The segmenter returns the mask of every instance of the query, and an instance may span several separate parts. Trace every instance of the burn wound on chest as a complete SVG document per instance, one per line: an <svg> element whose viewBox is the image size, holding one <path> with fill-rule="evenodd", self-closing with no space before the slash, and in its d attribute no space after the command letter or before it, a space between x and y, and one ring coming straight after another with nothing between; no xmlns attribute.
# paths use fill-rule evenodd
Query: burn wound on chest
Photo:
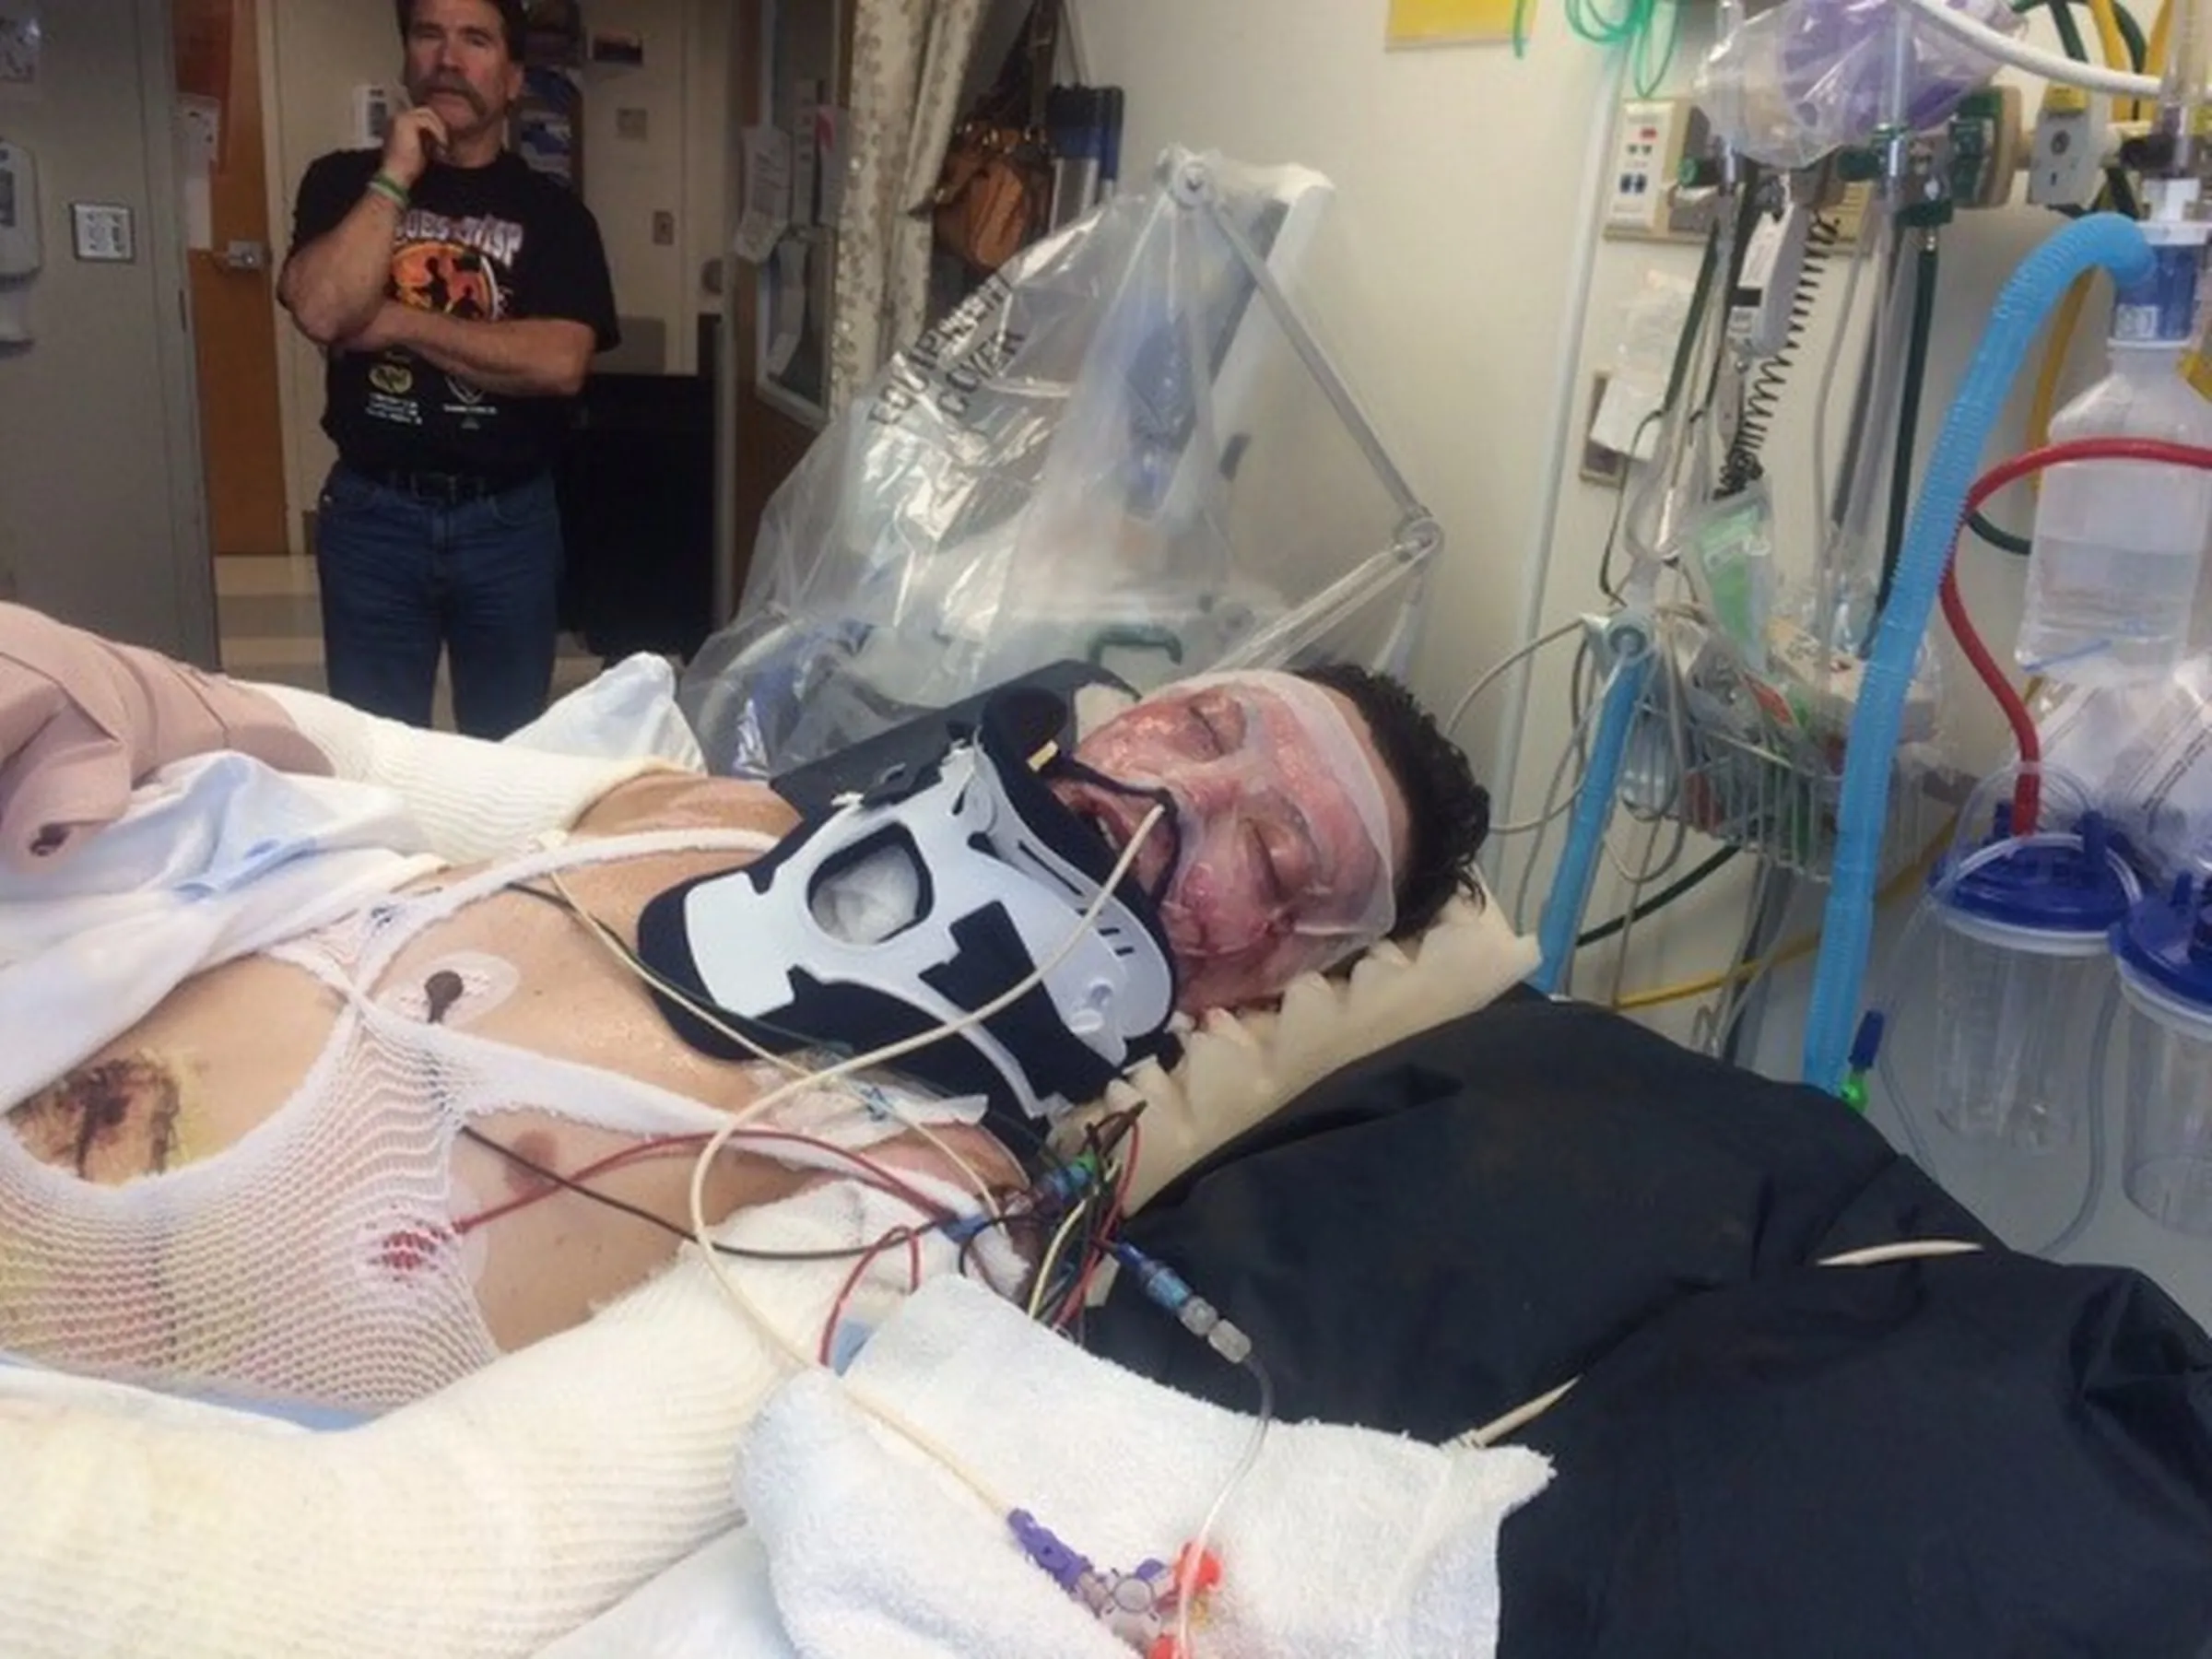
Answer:
<svg viewBox="0 0 2212 1659"><path fill-rule="evenodd" d="M48 1165L70 1169L82 1179L109 1185L163 1171L184 1161L182 1131L188 1100L187 1072L173 1057L139 1051L77 1068L16 1107L8 1121L30 1154Z"/></svg>

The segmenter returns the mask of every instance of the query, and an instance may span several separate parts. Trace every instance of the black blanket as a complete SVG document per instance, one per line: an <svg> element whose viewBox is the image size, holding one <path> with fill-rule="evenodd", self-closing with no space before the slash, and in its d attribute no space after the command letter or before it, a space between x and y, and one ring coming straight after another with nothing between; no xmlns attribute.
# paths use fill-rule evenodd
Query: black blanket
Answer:
<svg viewBox="0 0 2212 1659"><path fill-rule="evenodd" d="M1566 1399L1513 1438L1554 1459L1555 1484L1505 1526L1504 1659L1556 1655L2212 1655L2212 1342L2153 1284L2128 1270L2050 1265L2009 1253L1858 1117L1828 1097L1718 1065L1597 1009L1519 996L1348 1067L1184 1178L1129 1224L1131 1241L1176 1266L1249 1332L1277 1382L1278 1410L1445 1439L1578 1377ZM1251 1386L1124 1288L1088 1322L1093 1349L1193 1392L1248 1408ZM1983 1254L1869 1267L1819 1268L1820 1258L1881 1242L1937 1238L1982 1241Z"/></svg>

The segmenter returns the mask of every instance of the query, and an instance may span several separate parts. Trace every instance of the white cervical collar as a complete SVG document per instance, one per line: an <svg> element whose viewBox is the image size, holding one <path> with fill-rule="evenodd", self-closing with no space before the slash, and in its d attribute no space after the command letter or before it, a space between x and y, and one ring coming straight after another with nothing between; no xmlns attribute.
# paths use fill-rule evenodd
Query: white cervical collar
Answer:
<svg viewBox="0 0 2212 1659"><path fill-rule="evenodd" d="M947 1093L987 1095L994 1111L1040 1120L1096 1097L1115 1075L1171 1047L1164 1033L1176 994L1173 962L1152 905L1126 876L1088 930L1080 921L1112 871L1113 852L1022 763L1009 712L993 704L979 737L959 741L905 792L851 800L745 869L693 880L653 900L640 921L640 952L650 966L755 1041L779 1053L814 1046L857 1053L941 1027L989 1004L1049 961L1042 982L987 1020L930 1043L897 1062L898 1068ZM734 1058L742 1049L665 994L662 1009L691 1046Z"/></svg>

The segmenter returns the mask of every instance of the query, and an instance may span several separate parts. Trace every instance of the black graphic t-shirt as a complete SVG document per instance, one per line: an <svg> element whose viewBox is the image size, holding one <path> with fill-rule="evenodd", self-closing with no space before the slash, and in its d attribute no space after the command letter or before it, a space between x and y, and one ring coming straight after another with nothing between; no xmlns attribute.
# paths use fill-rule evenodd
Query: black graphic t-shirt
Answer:
<svg viewBox="0 0 2212 1659"><path fill-rule="evenodd" d="M432 166L418 182L396 230L388 294L401 303L468 320L566 319L591 326L601 351L619 339L611 281L597 224L580 198L509 151L483 169ZM491 394L405 349L378 354L332 353L327 366L324 428L348 465L369 473L406 470L502 477L525 474L549 463L567 419L569 399ZM293 251L334 229L360 199L382 158L371 149L327 154L311 165L298 190Z"/></svg>

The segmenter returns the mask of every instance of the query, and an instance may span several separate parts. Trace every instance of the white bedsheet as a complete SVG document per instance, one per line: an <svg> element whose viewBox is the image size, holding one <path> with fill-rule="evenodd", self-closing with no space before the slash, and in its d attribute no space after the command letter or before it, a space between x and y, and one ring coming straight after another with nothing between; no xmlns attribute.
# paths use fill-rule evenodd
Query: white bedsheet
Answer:
<svg viewBox="0 0 2212 1659"><path fill-rule="evenodd" d="M751 1528L739 1527L719 1537L655 1579L606 1614L544 1650L537 1659L799 1659L778 1617L765 1547Z"/></svg>

